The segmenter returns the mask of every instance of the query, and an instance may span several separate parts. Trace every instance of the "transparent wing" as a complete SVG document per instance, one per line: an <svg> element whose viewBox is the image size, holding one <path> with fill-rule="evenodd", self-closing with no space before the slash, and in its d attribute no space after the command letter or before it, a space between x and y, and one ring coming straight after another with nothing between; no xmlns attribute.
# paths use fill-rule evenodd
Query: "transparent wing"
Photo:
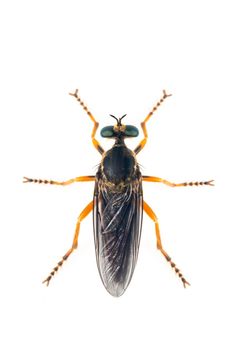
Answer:
<svg viewBox="0 0 233 350"><path fill-rule="evenodd" d="M127 287L132 277L137 260L140 241L143 206L141 178L124 187L121 192L115 192L109 187L105 186L101 180L96 181L94 201L94 231L96 254L97 264L101 278L105 287L110 294L114 296L119 296L123 294Z"/></svg>

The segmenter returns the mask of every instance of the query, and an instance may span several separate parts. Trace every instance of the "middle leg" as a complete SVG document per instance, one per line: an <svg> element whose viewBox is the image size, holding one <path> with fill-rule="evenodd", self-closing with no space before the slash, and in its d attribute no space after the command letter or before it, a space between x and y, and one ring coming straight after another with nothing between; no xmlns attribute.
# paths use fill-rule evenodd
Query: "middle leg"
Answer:
<svg viewBox="0 0 233 350"><path fill-rule="evenodd" d="M42 184L59 185L63 186L73 184L71 183L78 182L93 181L95 180L95 176L91 175L92 176L82 176L74 178L64 181L60 182L52 180L33 179L32 178L24 177L23 180L24 183L29 183L27 182Z"/></svg>
<svg viewBox="0 0 233 350"><path fill-rule="evenodd" d="M175 263L171 260L171 258L163 248L160 235L160 231L158 221L158 219L156 215L148 204L144 201L143 202L143 208L147 215L153 220L155 224L155 228L157 241L157 247L166 259L170 264L173 269L174 267L174 269L176 273L183 283L184 287L186 287L186 285L190 285L189 283L184 277L180 271L177 267Z"/></svg>
<svg viewBox="0 0 233 350"><path fill-rule="evenodd" d="M167 180L158 177L150 176L144 176L142 177L143 181L152 182L157 182L162 183L168 186L173 187L179 187L192 186L207 185L214 186L214 180L204 181L198 182L200 181L192 182L176 183L171 182Z"/></svg>

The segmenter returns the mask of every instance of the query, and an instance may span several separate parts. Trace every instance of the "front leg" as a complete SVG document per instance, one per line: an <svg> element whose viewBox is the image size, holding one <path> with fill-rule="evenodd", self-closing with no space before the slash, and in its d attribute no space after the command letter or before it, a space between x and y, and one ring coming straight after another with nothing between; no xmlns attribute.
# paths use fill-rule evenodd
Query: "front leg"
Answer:
<svg viewBox="0 0 233 350"><path fill-rule="evenodd" d="M84 103L80 98L78 94L78 89L76 89L74 93L69 93L69 95L70 95L76 98L76 99L80 104L84 110L90 118L94 124L94 125L91 136L92 140L92 142L94 146L102 156L103 152L104 154L104 150L100 144L95 137L96 132L99 125L99 123L97 122L92 114Z"/></svg>
<svg viewBox="0 0 233 350"><path fill-rule="evenodd" d="M141 127L143 131L144 137L140 142L136 148L134 150L135 154L137 154L142 150L145 145L147 141L148 135L147 131L146 124L151 117L158 108L164 101L166 98L171 96L171 94L167 94L165 90L163 90L163 95L159 101L152 109L147 116L143 121L141 124Z"/></svg>
<svg viewBox="0 0 233 350"><path fill-rule="evenodd" d="M63 186L71 184L75 182L96 181L95 180L95 176L81 176L79 177L75 177L77 178L70 179L66 181L60 182L52 180L48 180L34 179L26 177L22 178L24 179L23 182L26 183L30 182L34 183L43 184L60 185Z"/></svg>
<svg viewBox="0 0 233 350"><path fill-rule="evenodd" d="M214 180L205 181L197 182L199 181L194 182L190 182L178 183L174 183L164 179L158 177L148 176L143 176L142 179L143 181L154 182L158 182L162 183L171 187L179 187L192 186L207 185L214 186Z"/></svg>

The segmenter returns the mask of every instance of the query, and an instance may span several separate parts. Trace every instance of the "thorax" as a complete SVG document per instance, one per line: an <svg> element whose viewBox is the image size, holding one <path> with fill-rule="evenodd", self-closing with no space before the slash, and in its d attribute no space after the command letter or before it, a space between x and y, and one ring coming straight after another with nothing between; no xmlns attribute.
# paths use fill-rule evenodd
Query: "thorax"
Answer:
<svg viewBox="0 0 233 350"><path fill-rule="evenodd" d="M106 180L114 185L122 184L122 185L126 184L135 178L138 171L138 165L135 157L134 152L127 148L125 144L115 144L111 149L106 152L103 156L100 168L102 175Z"/></svg>

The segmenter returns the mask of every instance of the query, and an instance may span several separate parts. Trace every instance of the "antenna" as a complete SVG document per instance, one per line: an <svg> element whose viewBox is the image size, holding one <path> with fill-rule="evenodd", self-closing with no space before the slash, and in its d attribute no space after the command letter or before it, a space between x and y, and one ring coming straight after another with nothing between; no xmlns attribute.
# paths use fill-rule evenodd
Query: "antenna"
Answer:
<svg viewBox="0 0 233 350"><path fill-rule="evenodd" d="M121 121L127 114L123 115L119 120L120 124L121 124Z"/></svg>
<svg viewBox="0 0 233 350"><path fill-rule="evenodd" d="M117 119L114 115L112 115L110 114L110 116L114 118L117 122L117 126L119 123L118 117Z"/></svg>
<svg viewBox="0 0 233 350"><path fill-rule="evenodd" d="M120 126L121 125L121 121L127 114L124 115L120 118L119 119L115 117L115 116L110 114L110 116L114 118L117 122L117 125Z"/></svg>

